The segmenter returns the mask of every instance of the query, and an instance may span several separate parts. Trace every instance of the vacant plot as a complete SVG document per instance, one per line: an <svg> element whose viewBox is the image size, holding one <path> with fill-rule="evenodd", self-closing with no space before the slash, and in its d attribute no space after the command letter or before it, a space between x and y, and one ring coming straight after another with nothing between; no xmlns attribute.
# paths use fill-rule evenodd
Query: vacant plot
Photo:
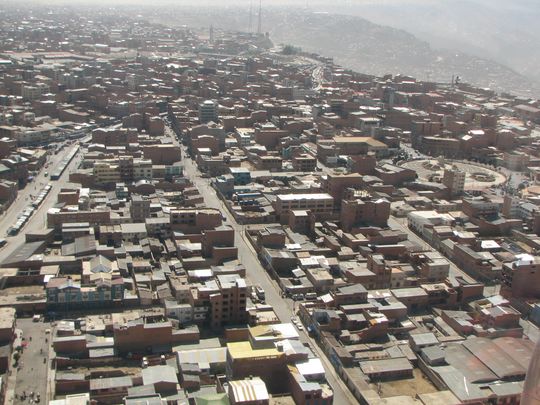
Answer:
<svg viewBox="0 0 540 405"><path fill-rule="evenodd" d="M420 369L416 368L413 371L413 378L390 381L385 381L378 384L372 384L373 389L379 392L380 396L384 398L401 395L406 395L414 397L418 394L437 392L437 388L431 383L427 377L425 377Z"/></svg>

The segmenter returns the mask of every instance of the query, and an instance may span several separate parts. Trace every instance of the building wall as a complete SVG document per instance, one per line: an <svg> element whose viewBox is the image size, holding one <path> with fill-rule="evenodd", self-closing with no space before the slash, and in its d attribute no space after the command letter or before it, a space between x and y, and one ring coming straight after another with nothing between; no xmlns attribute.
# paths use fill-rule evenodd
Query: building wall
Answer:
<svg viewBox="0 0 540 405"><path fill-rule="evenodd" d="M143 323L131 326L129 325L115 325L114 330L114 334L115 344L119 351L124 353L132 351L146 351L147 348L151 346L167 345L172 342L172 327L170 323L166 322L158 327L145 328Z"/></svg>
<svg viewBox="0 0 540 405"><path fill-rule="evenodd" d="M287 388L283 383L283 377L287 372L285 360L285 356L276 356L260 358L231 359L229 353L227 355L227 374L229 378L240 379L244 379L254 375L258 376L266 383L269 392L286 392Z"/></svg>
<svg viewBox="0 0 540 405"><path fill-rule="evenodd" d="M502 282L501 293L509 297L518 298L540 298L540 263L535 261L531 261L533 262L520 264L515 263L506 263L503 265L502 276Z"/></svg>
<svg viewBox="0 0 540 405"><path fill-rule="evenodd" d="M65 223L72 223L87 222L93 225L103 225L110 224L110 210L105 211L89 211L67 212L47 212L47 226L50 228L58 228Z"/></svg>
<svg viewBox="0 0 540 405"><path fill-rule="evenodd" d="M303 198L301 194L297 197L292 199L283 199L279 194L276 199L276 205L275 209L277 215L288 215L289 211L294 210L307 210L311 211L315 214L330 214L333 210L334 200L330 195L326 196L322 196L319 198Z"/></svg>
<svg viewBox="0 0 540 405"><path fill-rule="evenodd" d="M346 200L342 201L340 219L343 230L348 231L352 229L353 227L361 224L365 225L386 226L390 213L390 202L385 200L369 200L365 201L357 199L355 200Z"/></svg>

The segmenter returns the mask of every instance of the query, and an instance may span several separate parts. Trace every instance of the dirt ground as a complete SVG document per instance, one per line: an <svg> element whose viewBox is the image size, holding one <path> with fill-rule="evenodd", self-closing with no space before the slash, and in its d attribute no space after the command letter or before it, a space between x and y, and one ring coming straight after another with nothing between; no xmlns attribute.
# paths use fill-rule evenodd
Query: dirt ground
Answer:
<svg viewBox="0 0 540 405"><path fill-rule="evenodd" d="M70 369L64 369L61 371L68 371L72 373L90 374L91 373L95 374L104 373L104 374L112 372L121 372L125 375L138 375L141 371L141 367L128 367L130 366L122 367L114 367L93 367L89 368L83 367L74 367Z"/></svg>
<svg viewBox="0 0 540 405"><path fill-rule="evenodd" d="M416 367L413 371L413 378L381 382L380 385L380 396L384 398L401 395L406 395L414 397L418 394L431 393L437 391L436 387L431 383L427 377L424 377L422 371ZM377 384L372 384L373 389L377 391Z"/></svg>
<svg viewBox="0 0 540 405"><path fill-rule="evenodd" d="M270 400L270 405L295 405L294 399L290 396L284 396L282 397L271 397Z"/></svg>
<svg viewBox="0 0 540 405"><path fill-rule="evenodd" d="M1 290L2 295L23 295L38 294L42 294L45 292L43 286L40 286L33 285L29 286L23 286L11 287Z"/></svg>

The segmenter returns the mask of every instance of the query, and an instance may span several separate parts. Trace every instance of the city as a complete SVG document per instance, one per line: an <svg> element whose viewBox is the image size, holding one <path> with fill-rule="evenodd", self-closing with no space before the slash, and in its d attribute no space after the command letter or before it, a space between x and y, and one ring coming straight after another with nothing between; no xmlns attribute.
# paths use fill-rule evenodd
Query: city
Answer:
<svg viewBox="0 0 540 405"><path fill-rule="evenodd" d="M540 100L475 87L455 77L447 83L423 81L403 74L367 75L338 66L330 57L275 43L259 22L255 32L228 31L213 26L173 28L127 14L119 18L101 12L74 14L69 9L43 7L25 18L19 10L3 10L0 35L0 401L6 404L46 403L53 405L118 404L368 405L520 404L525 392L539 402L526 388L533 377L526 378L540 334Z"/></svg>

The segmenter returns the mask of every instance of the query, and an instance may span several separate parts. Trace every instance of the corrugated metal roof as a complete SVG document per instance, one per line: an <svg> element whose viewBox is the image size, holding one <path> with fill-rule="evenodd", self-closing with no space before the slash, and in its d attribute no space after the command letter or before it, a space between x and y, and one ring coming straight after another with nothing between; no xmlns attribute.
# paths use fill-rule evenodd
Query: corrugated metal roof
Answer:
<svg viewBox="0 0 540 405"><path fill-rule="evenodd" d="M227 348L211 348L209 349L205 349L178 351L177 354L178 361L180 364L184 363L199 364L204 363L208 364L225 363L226 359Z"/></svg>
<svg viewBox="0 0 540 405"><path fill-rule="evenodd" d="M236 402L259 401L265 400L269 400L269 395L265 384L259 377L247 380L243 380L233 381L229 382L230 388L231 393Z"/></svg>

